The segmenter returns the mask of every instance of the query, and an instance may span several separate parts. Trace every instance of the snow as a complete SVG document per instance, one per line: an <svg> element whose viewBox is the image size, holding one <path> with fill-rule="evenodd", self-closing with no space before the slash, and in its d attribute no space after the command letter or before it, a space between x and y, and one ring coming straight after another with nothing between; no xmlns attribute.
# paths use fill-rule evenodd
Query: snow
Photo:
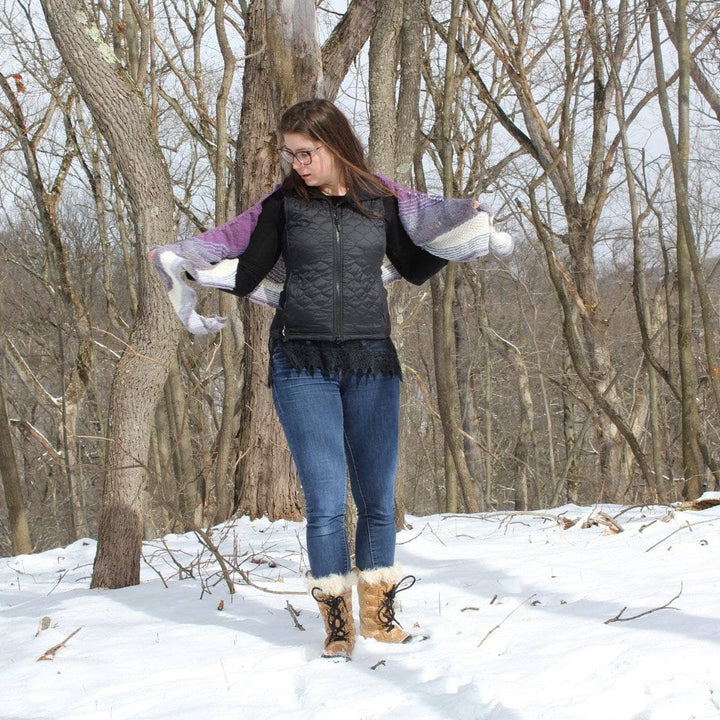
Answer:
<svg viewBox="0 0 720 720"><path fill-rule="evenodd" d="M118 590L89 590L95 542L89 539L43 553L0 559L0 716L1 720L238 718L300 720L323 717L363 720L406 717L418 720L679 720L720 718L720 562L720 504L701 511L663 507L563 507L538 513L408 517L410 528L399 533L397 558L417 579L415 586L397 597L403 604L398 616L406 629L419 628L431 638L417 644L390 646L359 638L352 662L339 663L319 658L323 634L317 606L304 591L305 558L302 523L239 519L214 528L211 536L231 565L237 593L231 595L214 557L193 532L145 543L141 585ZM81 628L45 662L37 658ZM612 532L608 518L613 518L623 531ZM299 630L287 606L298 611ZM578 520L569 528L561 520ZM51 626L40 630L46 616Z"/></svg>

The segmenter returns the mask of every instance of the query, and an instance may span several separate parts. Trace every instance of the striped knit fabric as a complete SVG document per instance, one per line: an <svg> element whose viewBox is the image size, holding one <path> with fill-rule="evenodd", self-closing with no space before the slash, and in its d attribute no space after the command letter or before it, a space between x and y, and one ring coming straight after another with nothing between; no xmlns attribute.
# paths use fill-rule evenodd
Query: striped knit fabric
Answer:
<svg viewBox="0 0 720 720"><path fill-rule="evenodd" d="M183 280L183 272L189 273L202 286L233 290L238 258L245 250L262 208L261 200L254 206L224 224L192 238L171 245L156 247L151 259L167 287L170 300L185 327L193 334L206 334L219 331L226 324L226 317L202 317L195 311L197 295ZM475 208L472 199L448 199L419 192L382 177L383 182L397 195L400 221L413 242L433 255L449 260L464 261L484 256L491 252L499 256L509 255L513 249L513 240L508 233L495 230L491 213L488 207ZM285 267L281 258L268 275L248 297L255 302L277 308L285 277ZM400 278L399 274L386 257L382 270L382 279L386 285Z"/></svg>

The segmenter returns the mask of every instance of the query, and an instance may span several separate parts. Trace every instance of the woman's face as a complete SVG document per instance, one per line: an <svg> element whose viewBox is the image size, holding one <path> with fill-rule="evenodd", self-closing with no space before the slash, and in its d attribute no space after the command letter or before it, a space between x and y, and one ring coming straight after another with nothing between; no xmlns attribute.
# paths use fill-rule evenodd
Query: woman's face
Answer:
<svg viewBox="0 0 720 720"><path fill-rule="evenodd" d="M285 133L283 137L283 148L294 153L301 151L312 151L319 147L312 155L310 165L304 165L294 158L292 165L294 171L301 177L305 184L311 187L318 187L321 191L331 194L339 194L344 189L339 187L341 175L338 164L334 156L320 141L314 140L308 136L300 133Z"/></svg>

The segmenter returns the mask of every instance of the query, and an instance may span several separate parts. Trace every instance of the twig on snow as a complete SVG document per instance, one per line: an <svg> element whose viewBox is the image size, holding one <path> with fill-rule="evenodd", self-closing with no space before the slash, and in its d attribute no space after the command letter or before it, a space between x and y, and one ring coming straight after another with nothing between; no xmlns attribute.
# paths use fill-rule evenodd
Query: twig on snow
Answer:
<svg viewBox="0 0 720 720"><path fill-rule="evenodd" d="M430 531L443 546L446 546L446 544L437 534L429 524L427 524L427 526Z"/></svg>
<svg viewBox="0 0 720 720"><path fill-rule="evenodd" d="M79 632L82 626L75 630L61 642L45 651L42 656L38 657L37 661L48 661L53 660L55 655L59 649L66 646L66 644L73 636Z"/></svg>
<svg viewBox="0 0 720 720"><path fill-rule="evenodd" d="M54 591L60 584L69 571L69 569L67 569L63 571L62 572L56 583L53 587L47 594L48 596L54 592Z"/></svg>
<svg viewBox="0 0 720 720"><path fill-rule="evenodd" d="M614 617L604 621L604 624L608 624L616 622L624 622L634 620L664 609L673 610L677 610L680 608L672 607L668 607L681 596L683 589L683 585L681 581L680 589L676 595L673 598L663 605L643 612L633 616L626 617L622 617L623 613L627 610L627 605Z"/></svg>
<svg viewBox="0 0 720 720"><path fill-rule="evenodd" d="M447 514L442 516L443 520L451 518L473 519L488 520L496 518L500 518L500 522L511 521L514 517L525 516L536 517L547 520L553 521L563 529L568 529L573 526L578 522L578 518L568 518L563 515L557 515L540 511L500 511L467 515Z"/></svg>
<svg viewBox="0 0 720 720"><path fill-rule="evenodd" d="M717 522L719 518L712 518L705 520L701 521L692 524L688 522L684 525L676 529L668 535L647 549L646 552L650 551L661 544L667 540L675 534L681 531L686 529L691 530L696 526L711 522Z"/></svg>
<svg viewBox="0 0 720 720"><path fill-rule="evenodd" d="M183 575L188 576L186 577L194 578L192 566L186 567L179 562L175 556L174 552L168 547L165 537L161 537L161 541L166 551L168 556L172 561L179 569L180 573L179 575L180 579L183 579Z"/></svg>
<svg viewBox="0 0 720 720"><path fill-rule="evenodd" d="M305 631L305 628L300 623L298 619L299 615L298 611L291 605L289 601L286 601L286 609L289 613L296 627L301 631Z"/></svg>
<svg viewBox="0 0 720 720"><path fill-rule="evenodd" d="M494 631L498 629L516 612L523 606L532 600L535 596L535 594L532 594L512 610L503 620L488 631L481 641L476 647L480 647L488 638Z"/></svg>
<svg viewBox="0 0 720 720"><path fill-rule="evenodd" d="M271 594L286 595L307 595L307 593L302 591L279 591L263 587L257 584L250 579L248 572L236 566L235 569L242 578L246 584L264 592Z"/></svg>

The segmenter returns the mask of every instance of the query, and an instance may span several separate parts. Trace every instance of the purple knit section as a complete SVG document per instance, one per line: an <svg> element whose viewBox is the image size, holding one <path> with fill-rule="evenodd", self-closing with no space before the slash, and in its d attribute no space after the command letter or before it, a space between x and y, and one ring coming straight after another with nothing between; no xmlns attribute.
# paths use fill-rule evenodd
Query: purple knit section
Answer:
<svg viewBox="0 0 720 720"><path fill-rule="evenodd" d="M224 259L232 259L240 256L248 246L249 240L262 210L262 204L267 195L249 209L223 224L204 232L197 236L179 241L173 244L157 247L164 251L169 250L186 259L199 269L207 269L212 265Z"/></svg>

